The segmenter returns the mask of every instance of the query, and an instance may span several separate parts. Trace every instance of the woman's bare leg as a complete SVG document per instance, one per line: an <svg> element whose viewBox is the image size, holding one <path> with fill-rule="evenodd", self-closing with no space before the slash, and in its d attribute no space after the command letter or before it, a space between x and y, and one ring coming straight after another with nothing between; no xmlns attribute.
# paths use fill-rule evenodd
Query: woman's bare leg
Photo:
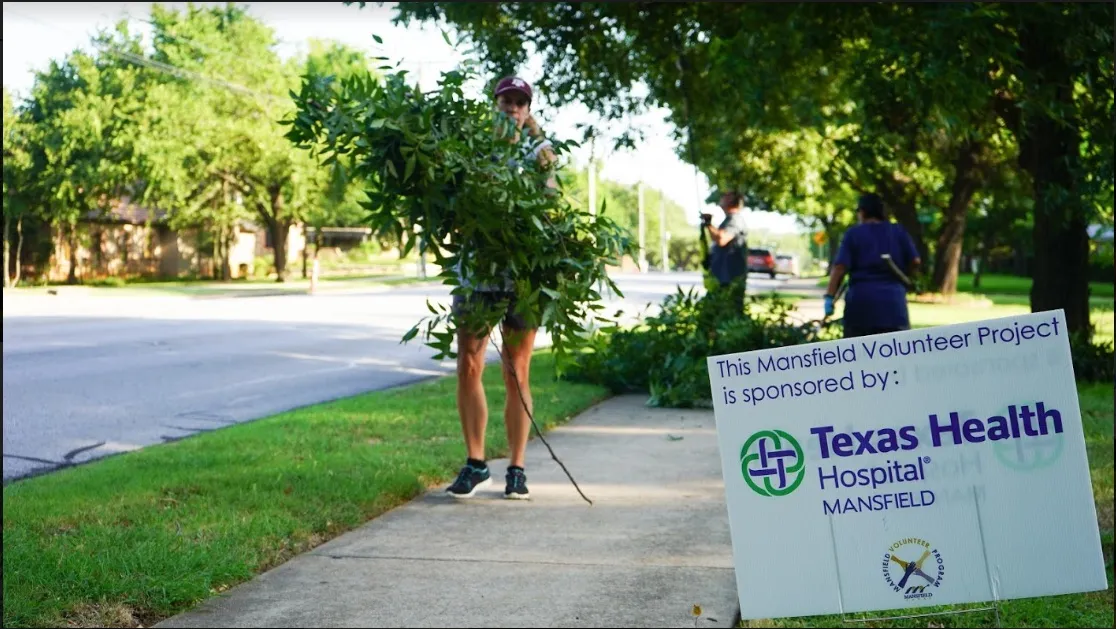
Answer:
<svg viewBox="0 0 1116 629"><path fill-rule="evenodd" d="M488 337L478 337L459 330L458 337L457 389L457 404L467 451L468 458L485 461L485 434L488 417L487 403L482 381L482 377L485 364L485 347Z"/></svg>
<svg viewBox="0 0 1116 629"><path fill-rule="evenodd" d="M507 394L505 406L505 421L510 454L510 466L524 467L525 450L530 434L530 420L527 409L533 413L533 403L530 390L530 364L537 330L511 330L504 327L502 368Z"/></svg>

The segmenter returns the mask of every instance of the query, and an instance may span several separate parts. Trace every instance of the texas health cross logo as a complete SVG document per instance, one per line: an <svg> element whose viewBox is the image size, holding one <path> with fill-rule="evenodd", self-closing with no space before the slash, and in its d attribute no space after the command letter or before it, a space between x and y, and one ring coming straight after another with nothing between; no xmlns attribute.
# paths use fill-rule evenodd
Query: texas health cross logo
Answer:
<svg viewBox="0 0 1116 629"><path fill-rule="evenodd" d="M753 434L746 442L741 451L741 470L744 478L751 489L762 496L771 497L785 496L796 490L805 476L805 460L801 447L792 436L781 430L765 430Z"/></svg>

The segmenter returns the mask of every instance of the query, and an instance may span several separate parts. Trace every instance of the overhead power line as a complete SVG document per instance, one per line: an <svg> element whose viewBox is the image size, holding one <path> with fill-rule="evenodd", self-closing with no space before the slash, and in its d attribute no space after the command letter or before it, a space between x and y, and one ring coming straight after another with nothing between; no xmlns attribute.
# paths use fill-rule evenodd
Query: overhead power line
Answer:
<svg viewBox="0 0 1116 629"><path fill-rule="evenodd" d="M275 102L287 100L277 95L257 91L242 85L225 80L207 76L203 74L116 49L111 46L94 41L90 41L98 50L139 65L181 78L193 80L224 88L236 92ZM6 8L4 12L16 15L58 31L74 34L74 31L16 11Z"/></svg>

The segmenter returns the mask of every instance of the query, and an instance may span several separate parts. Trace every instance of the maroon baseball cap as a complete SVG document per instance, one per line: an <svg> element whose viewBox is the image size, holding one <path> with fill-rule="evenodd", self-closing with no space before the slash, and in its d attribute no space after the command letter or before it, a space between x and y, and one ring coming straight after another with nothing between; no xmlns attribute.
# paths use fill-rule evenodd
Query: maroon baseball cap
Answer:
<svg viewBox="0 0 1116 629"><path fill-rule="evenodd" d="M497 97L504 93L512 91L518 91L524 93L530 102L533 98L532 88L529 83L521 78L514 76L509 76L500 80L495 89L494 96Z"/></svg>

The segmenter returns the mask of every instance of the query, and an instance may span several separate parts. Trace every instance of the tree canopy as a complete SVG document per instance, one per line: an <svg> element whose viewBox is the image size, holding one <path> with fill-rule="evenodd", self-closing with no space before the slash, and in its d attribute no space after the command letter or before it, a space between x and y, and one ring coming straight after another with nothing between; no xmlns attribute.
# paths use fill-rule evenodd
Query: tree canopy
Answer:
<svg viewBox="0 0 1116 629"><path fill-rule="evenodd" d="M353 226L363 218L358 205L362 186L318 165L308 151L296 150L286 139L280 121L295 108L289 94L305 74L370 71L371 63L362 52L336 43L315 43L307 55L285 60L278 56L274 31L239 6L170 8L156 4L151 9L152 36L149 47L122 22L92 38L93 52L73 52L37 74L29 99L6 110L5 130L19 122L21 145L28 156L26 167L5 166L5 219L16 216L16 200L56 227L72 233L79 218L95 215L126 197L161 211L174 228L197 228L207 235L225 278L229 275L228 253L237 229L247 220L269 229L279 281L286 275L286 238L292 224ZM74 278L74 259L71 255L71 282ZM23 176L18 187L10 183Z"/></svg>
<svg viewBox="0 0 1116 629"><path fill-rule="evenodd" d="M536 51L546 67L536 84L555 103L580 102L613 120L653 104L670 109L679 153L723 187L737 187L764 208L847 222L849 214L834 212L863 192L878 192L934 264L933 283L943 293L954 290L967 220L982 189L1011 180L1028 189L1033 200L1033 309L1065 308L1072 330L1088 330L1085 227L1089 221L1112 215L1112 6L1108 4L1029 5L988 3L924 4L737 4L640 2L636 3L403 3L396 20L443 20L475 43L493 73L515 72Z"/></svg>

